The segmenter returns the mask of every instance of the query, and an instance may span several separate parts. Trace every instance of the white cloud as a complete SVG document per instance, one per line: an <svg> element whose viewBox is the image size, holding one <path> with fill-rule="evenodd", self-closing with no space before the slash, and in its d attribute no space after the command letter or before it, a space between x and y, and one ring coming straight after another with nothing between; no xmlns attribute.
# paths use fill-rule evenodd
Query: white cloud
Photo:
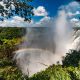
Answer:
<svg viewBox="0 0 80 80"><path fill-rule="evenodd" d="M79 20L76 16L80 15L80 4L78 2L74 1L70 3L66 6L65 7L66 13L69 18L70 18L70 22L72 23L73 27L77 25L80 25L80 24Z"/></svg>
<svg viewBox="0 0 80 80"><path fill-rule="evenodd" d="M42 26L41 27L44 25L48 26L46 24L50 22L51 20L51 18L47 16L43 17L39 22L36 22L37 27L38 26Z"/></svg>
<svg viewBox="0 0 80 80"><path fill-rule="evenodd" d="M66 14L70 17L74 16L75 15L71 12L69 12Z"/></svg>
<svg viewBox="0 0 80 80"><path fill-rule="evenodd" d="M71 22L77 22L80 21L76 18L73 18L72 17Z"/></svg>
<svg viewBox="0 0 80 80"><path fill-rule="evenodd" d="M5 19L4 21L0 21L0 26L5 27L9 26L10 27L39 27L52 26L52 23L54 23L54 19L53 21L52 18L48 16L48 12L46 10L43 6L38 6L40 7L34 8L33 13L34 11L34 16L43 16L43 17L40 21L36 22L33 20L31 20L31 23L26 22L23 20L25 19L18 16L15 16L10 20ZM67 5L60 6L60 9L64 10L66 15L68 16L66 17L71 17L73 18L69 18L72 20L70 20L71 22L78 21L78 19L72 17L72 16L74 16L80 14L80 11L76 9L80 7L79 3L78 3L74 1L72 2ZM57 11L60 12L60 10ZM75 12L74 10L75 7ZM56 16L57 16L57 15L56 14Z"/></svg>
<svg viewBox="0 0 80 80"><path fill-rule="evenodd" d="M40 20L42 22L51 20L50 19L50 17L47 16L45 17Z"/></svg>
<svg viewBox="0 0 80 80"><path fill-rule="evenodd" d="M5 6L3 2L1 0L0 5Z"/></svg>
<svg viewBox="0 0 80 80"><path fill-rule="evenodd" d="M72 2L67 5L63 5L59 8L62 9L64 9L65 10L67 15L69 16L67 17L72 17L77 15L80 14L80 4L78 2L74 1Z"/></svg>
<svg viewBox="0 0 80 80"><path fill-rule="evenodd" d="M22 21L23 23L24 20L25 19L18 16L14 16L13 19L15 21Z"/></svg>
<svg viewBox="0 0 80 80"><path fill-rule="evenodd" d="M49 17L47 12L45 8L43 6L39 6L39 7L33 9L34 15L35 16L43 16L43 17L40 21L36 22L33 20L31 20L31 23L29 23L23 20L25 19L18 16L11 17L13 18L11 20L9 19L10 20L6 19L4 21L0 21L0 26L3 27L39 27L48 26L45 24L49 23L50 19L50 17ZM2 1L1 4L3 5ZM12 7L13 7L13 6L12 5Z"/></svg>
<svg viewBox="0 0 80 80"><path fill-rule="evenodd" d="M15 16L10 20L5 19L4 21L0 21L0 27L42 27L49 26L47 25L51 22L51 18L47 16L43 17L40 21L36 22L33 20L31 20L31 23L29 23L23 20L25 19L18 16Z"/></svg>
<svg viewBox="0 0 80 80"><path fill-rule="evenodd" d="M52 26L53 22L53 18L49 17L50 16L46 16L44 17L40 20L41 21L35 22L33 19L33 23L30 25L28 26L33 27L48 27Z"/></svg>
<svg viewBox="0 0 80 80"><path fill-rule="evenodd" d="M48 14L46 10L43 6L39 6L39 7L33 9L33 12L35 16L47 16Z"/></svg>
<svg viewBox="0 0 80 80"><path fill-rule="evenodd" d="M75 15L76 13L76 15L79 14L80 14L80 11L76 11Z"/></svg>
<svg viewBox="0 0 80 80"><path fill-rule="evenodd" d="M78 17L80 14L80 4L78 2L74 1L70 2L70 3L66 5L62 5L59 9L65 10L66 14L68 19L72 25L72 26L76 25L76 23L80 25L79 22L80 24Z"/></svg>
<svg viewBox="0 0 80 80"><path fill-rule="evenodd" d="M75 13L69 12L67 12L67 15L70 17L77 16L75 15L80 15L80 11L76 11Z"/></svg>
<svg viewBox="0 0 80 80"><path fill-rule="evenodd" d="M0 21L0 27L25 27L30 25L31 24L32 24L33 21L32 20L30 24L29 23L24 21L24 18L22 18L18 16L14 16L11 20L5 19L4 21Z"/></svg>
<svg viewBox="0 0 80 80"><path fill-rule="evenodd" d="M66 9L69 11L73 11L73 12L77 10L79 7L80 9L80 6L78 2L74 1L70 3L66 6Z"/></svg>

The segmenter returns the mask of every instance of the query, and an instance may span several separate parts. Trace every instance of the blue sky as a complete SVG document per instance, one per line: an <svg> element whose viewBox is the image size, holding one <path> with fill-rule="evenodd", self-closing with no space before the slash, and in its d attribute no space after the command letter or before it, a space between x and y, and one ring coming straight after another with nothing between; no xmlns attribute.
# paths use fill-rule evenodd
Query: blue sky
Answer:
<svg viewBox="0 0 80 80"><path fill-rule="evenodd" d="M33 0L32 4L35 9L34 14L36 14L36 12L35 11L37 11L38 9L39 8L40 11L40 8L39 7L43 7L46 13L47 12L47 15L45 16L54 17L58 15L58 11L59 11L59 9L61 6L64 6L65 7L64 9L67 15L69 13L73 15L68 18L73 18L73 17L77 19L79 17L80 17L80 7L79 7L79 4L77 2L75 2L75 0ZM33 19L36 21L38 21L43 18L44 16L41 16L41 15L39 16L39 15L34 15ZM78 13L77 16L76 13ZM41 9L41 10L43 10ZM77 11L79 11L77 12ZM74 15L75 14L75 15Z"/></svg>
<svg viewBox="0 0 80 80"><path fill-rule="evenodd" d="M61 5L66 5L74 0L33 0L32 4L33 6L33 7L37 8L39 6L43 6L46 10L48 12L48 16L52 17L56 16L58 10ZM42 18L44 17L40 16L35 16L32 18L36 20L34 21L38 21Z"/></svg>
<svg viewBox="0 0 80 80"><path fill-rule="evenodd" d="M34 7L43 6L44 6L47 11L48 11L50 17L51 16L55 16L57 13L58 8L62 5L66 5L72 1L74 0L33 0L32 4Z"/></svg>
<svg viewBox="0 0 80 80"><path fill-rule="evenodd" d="M79 22L80 23L78 18L80 17L80 4L77 2L73 0L32 0L34 1L29 3L34 7L33 11L34 15L32 18L31 23L24 22L24 19L19 16L13 16L12 20L5 20L2 22L0 22L0 26L11 26L9 27L13 26L28 27L26 26L30 27L28 26L32 27L33 25L36 26L44 26L49 24L50 26L50 22L48 22L52 20L51 19L57 19L58 16L60 11L62 12L62 16L64 11L65 13L66 14L68 19L72 22ZM1 4L3 5L3 3L0 3ZM54 20L53 21L52 23L54 23Z"/></svg>

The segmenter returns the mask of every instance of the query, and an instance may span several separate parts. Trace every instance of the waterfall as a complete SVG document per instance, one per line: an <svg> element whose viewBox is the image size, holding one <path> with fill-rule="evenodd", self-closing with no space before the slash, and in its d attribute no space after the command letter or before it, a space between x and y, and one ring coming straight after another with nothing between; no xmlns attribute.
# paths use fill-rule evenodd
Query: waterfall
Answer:
<svg viewBox="0 0 80 80"><path fill-rule="evenodd" d="M76 47L80 39L80 37L74 40L74 38L72 38L73 30L67 18L66 12L64 10L60 10L58 13L58 15L55 21L54 19L53 22L55 24L51 24L51 26L37 27L27 27L27 32L25 37L26 39L20 48L20 50L15 51L15 55L14 58L16 61L16 63L21 70L22 70L23 74L30 76L37 72L38 72L45 69L49 66L53 64L56 64L58 60L59 61L61 65L62 64L62 60L61 62L63 56L65 56L69 49L77 49L72 47L76 44Z"/></svg>

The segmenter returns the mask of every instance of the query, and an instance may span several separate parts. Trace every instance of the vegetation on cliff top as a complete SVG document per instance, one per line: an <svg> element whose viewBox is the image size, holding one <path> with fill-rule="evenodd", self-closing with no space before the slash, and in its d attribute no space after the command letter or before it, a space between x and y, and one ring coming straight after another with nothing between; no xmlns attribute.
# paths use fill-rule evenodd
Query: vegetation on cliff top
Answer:
<svg viewBox="0 0 80 80"><path fill-rule="evenodd" d="M80 51L71 50L68 54L67 52L67 55L64 59L63 57L63 65L54 65L54 64L46 69L46 70L39 72L33 75L32 77L28 78L29 77L24 75L24 77L22 73L19 69L18 69L15 63L12 59L13 55L13 53L12 55L13 51L17 49L17 45L18 45L23 41L22 37L25 33L24 32L25 29L23 28L12 28L14 29L8 28L0 28L0 36L1 34L0 38L1 36L0 41L0 78L3 78L3 80L80 80ZM11 35L14 33L16 35ZM24 34L22 34L23 32Z"/></svg>

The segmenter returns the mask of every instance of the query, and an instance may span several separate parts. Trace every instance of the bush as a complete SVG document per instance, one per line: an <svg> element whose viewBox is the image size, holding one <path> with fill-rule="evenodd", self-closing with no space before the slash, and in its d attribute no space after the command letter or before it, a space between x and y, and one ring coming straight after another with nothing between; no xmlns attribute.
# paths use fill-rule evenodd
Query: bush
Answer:
<svg viewBox="0 0 80 80"><path fill-rule="evenodd" d="M3 68L0 68L0 77L4 78L6 80L25 80L22 78L25 78L21 75L23 74L15 67L9 66L7 66Z"/></svg>
<svg viewBox="0 0 80 80"><path fill-rule="evenodd" d="M60 65L54 65L52 66L51 66L44 71L40 72L39 72L31 77L31 78L28 79L30 80L80 80L80 67L71 67L73 66L68 67L64 67L64 68Z"/></svg>
<svg viewBox="0 0 80 80"><path fill-rule="evenodd" d="M5 57L11 59L13 57L13 53L12 55L13 51L14 51L18 49L18 47L17 47L23 40L20 38L14 38L10 40L7 39L3 39L3 41L2 39L3 43L4 44L0 45L0 58L4 58Z"/></svg>
<svg viewBox="0 0 80 80"><path fill-rule="evenodd" d="M11 61L7 59L0 59L0 78L2 78L5 80L24 80L25 78L28 79L28 77L27 76L23 76L22 72L17 68L13 61ZM0 79L0 80L1 80L2 79Z"/></svg>
<svg viewBox="0 0 80 80"><path fill-rule="evenodd" d="M63 66L74 66L75 67L80 65L80 51L72 50L71 49L69 53L67 53L66 57L62 60Z"/></svg>
<svg viewBox="0 0 80 80"><path fill-rule="evenodd" d="M67 71L67 70L62 68L62 66L54 65L52 66L51 66L44 71L41 72L36 74L32 77L31 76L30 80L71 80L70 76Z"/></svg>

